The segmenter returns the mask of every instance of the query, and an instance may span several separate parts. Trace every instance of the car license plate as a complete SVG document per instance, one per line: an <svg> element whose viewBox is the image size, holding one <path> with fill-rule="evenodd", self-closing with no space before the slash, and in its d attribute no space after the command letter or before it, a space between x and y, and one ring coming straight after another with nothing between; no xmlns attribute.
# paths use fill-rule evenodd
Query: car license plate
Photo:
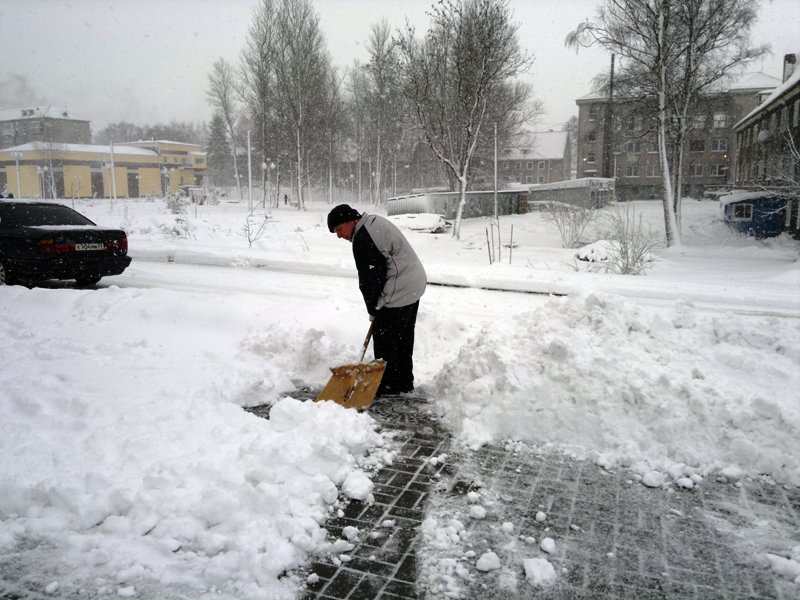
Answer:
<svg viewBox="0 0 800 600"><path fill-rule="evenodd" d="M99 243L75 243L75 251L92 251L105 250L106 247L105 244Z"/></svg>

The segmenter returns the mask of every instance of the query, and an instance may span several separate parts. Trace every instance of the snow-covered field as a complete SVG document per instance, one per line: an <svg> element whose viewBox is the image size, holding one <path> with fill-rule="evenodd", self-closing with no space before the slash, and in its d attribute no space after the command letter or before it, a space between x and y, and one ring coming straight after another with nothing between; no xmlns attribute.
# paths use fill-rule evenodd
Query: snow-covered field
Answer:
<svg viewBox="0 0 800 600"><path fill-rule="evenodd" d="M370 417L327 404L302 403L287 397L298 386L322 387L331 366L355 359L369 323L358 291L350 246L326 231L327 203L313 202L306 211L274 208L261 236L250 244L242 231L247 219L247 203L191 206L185 214L172 215L161 201L76 201L76 208L100 224L126 228L134 262L123 275L104 279L95 291L62 286L0 288L0 409L0 581L11 589L34 590L54 596L172 598L291 598L304 583L290 572L337 541L325 538L324 519L338 510L338 497L370 498L370 473L392 457L392 446ZM800 268L797 242L784 238L760 241L733 236L720 221L716 202L684 202L683 247L660 251L654 267L643 277L613 275L574 259L574 251L561 249L558 232L537 213L501 218L502 239L514 238L513 254L505 247L499 263L488 265L485 218L465 221L461 238L407 229L433 283L421 302L415 357L417 384L465 446L509 439L586 458L602 465L630 467L646 485L699 486L707 476L766 477L786 486L800 486ZM644 202L631 205L659 231L661 205ZM241 406L274 404L268 422L241 410ZM401 226L419 227L425 218L397 218ZM786 572L800 571L798 549Z"/></svg>

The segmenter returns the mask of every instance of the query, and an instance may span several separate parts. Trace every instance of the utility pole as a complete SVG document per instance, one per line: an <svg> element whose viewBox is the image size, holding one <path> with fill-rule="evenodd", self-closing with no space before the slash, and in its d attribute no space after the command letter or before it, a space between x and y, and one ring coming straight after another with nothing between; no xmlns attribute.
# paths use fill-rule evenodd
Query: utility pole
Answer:
<svg viewBox="0 0 800 600"><path fill-rule="evenodd" d="M608 101L605 113L603 139L603 148L602 177L607 178L611 177L610 171L613 142L613 107L614 77L615 55L611 54L611 60Z"/></svg>

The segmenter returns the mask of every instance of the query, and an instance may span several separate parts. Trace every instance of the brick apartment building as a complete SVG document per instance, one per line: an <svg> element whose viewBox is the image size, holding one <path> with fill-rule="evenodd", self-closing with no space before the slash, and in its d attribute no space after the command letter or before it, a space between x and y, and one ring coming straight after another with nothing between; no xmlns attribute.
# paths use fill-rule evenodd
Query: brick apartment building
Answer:
<svg viewBox="0 0 800 600"><path fill-rule="evenodd" d="M32 142L91 144L90 122L71 114L65 109L53 107L35 107L9 110L0 110L0 149Z"/></svg>
<svg viewBox="0 0 800 600"><path fill-rule="evenodd" d="M735 180L738 186L764 186L785 187L791 181L800 184L800 162L796 153L800 150L800 59L800 53L786 54L784 60L783 81L762 103L734 125L738 151L736 166Z"/></svg>
<svg viewBox="0 0 800 600"><path fill-rule="evenodd" d="M498 158L498 178L503 186L512 183L529 184L543 184L566 180L570 178L571 153L569 135L567 131L545 131L543 132L526 132L515 137L508 145L500 151Z"/></svg>
<svg viewBox="0 0 800 600"><path fill-rule="evenodd" d="M623 99L615 99L611 111L613 115L611 127L607 127L605 119L609 108L608 96L594 93L578 99L579 114L577 150L578 158L577 177L613 177L616 181L617 199L624 200L660 198L662 186L657 140L657 128L651 113L647 113L641 106ZM705 95L692 115L684 156L683 195L700 197L707 188L721 188L733 185L737 151L733 126L757 107L759 103L781 83L778 79L762 73L745 73L723 91Z"/></svg>

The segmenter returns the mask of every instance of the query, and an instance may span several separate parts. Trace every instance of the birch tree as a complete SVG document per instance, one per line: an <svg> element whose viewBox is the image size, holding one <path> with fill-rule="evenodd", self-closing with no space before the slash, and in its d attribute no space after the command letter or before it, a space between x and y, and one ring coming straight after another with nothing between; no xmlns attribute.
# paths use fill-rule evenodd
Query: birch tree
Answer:
<svg viewBox="0 0 800 600"><path fill-rule="evenodd" d="M733 71L767 52L767 47L751 48L749 44L749 31L755 20L758 3L754 0L605 0L598 11L596 19L583 22L567 36L566 43L577 48L598 44L621 58L619 79L614 83L626 100L639 99L651 107L657 116L658 149L664 190L662 198L667 246L680 245L679 217L682 182L683 152L688 126L689 113L705 93L711 92Z"/></svg>
<svg viewBox="0 0 800 600"><path fill-rule="evenodd" d="M396 161L403 133L402 95L400 91L400 66L396 44L392 38L391 31L387 21L383 20L372 26L367 46L370 57L369 63L364 68L366 88L365 105L367 109L370 125L371 142L369 152L372 164L371 192L373 204L380 200L381 189L385 187L383 178L388 155Z"/></svg>
<svg viewBox="0 0 800 600"><path fill-rule="evenodd" d="M258 166L269 162L268 151L274 145L269 135L274 133L275 129L272 109L275 90L275 76L273 68L273 59L278 30L276 23L277 8L274 0L261 0L260 4L254 12L246 45L241 56L238 80L238 91L243 103L247 108L251 134L255 139ZM258 169L261 173L262 202L266 203L266 170Z"/></svg>
<svg viewBox="0 0 800 600"><path fill-rule="evenodd" d="M417 123L428 145L456 182L459 190L459 201L452 235L459 239L471 164L485 119L488 104L496 92L528 68L531 60L520 47L517 37L518 27L512 20L512 14L507 0L442 0L431 9L431 24L424 38L418 39L410 27L400 37L403 92L410 103Z"/></svg>
<svg viewBox="0 0 800 600"><path fill-rule="evenodd" d="M209 88L207 92L207 98L211 106L215 108L215 114L221 118L229 141L235 180L238 189L240 201L243 197L238 166L238 152L236 130L239 108L236 99L236 79L233 67L225 59L221 58L214 63L209 79Z"/></svg>
<svg viewBox="0 0 800 600"><path fill-rule="evenodd" d="M304 188L311 180L310 170L314 151L319 149L319 141L314 133L324 127L326 117L335 106L336 96L334 88L336 81L332 76L332 66L319 25L319 18L309 0L281 0L275 16L276 38L272 55L275 80L275 107L284 130L291 140L292 156L299 208L303 209L305 201Z"/></svg>

